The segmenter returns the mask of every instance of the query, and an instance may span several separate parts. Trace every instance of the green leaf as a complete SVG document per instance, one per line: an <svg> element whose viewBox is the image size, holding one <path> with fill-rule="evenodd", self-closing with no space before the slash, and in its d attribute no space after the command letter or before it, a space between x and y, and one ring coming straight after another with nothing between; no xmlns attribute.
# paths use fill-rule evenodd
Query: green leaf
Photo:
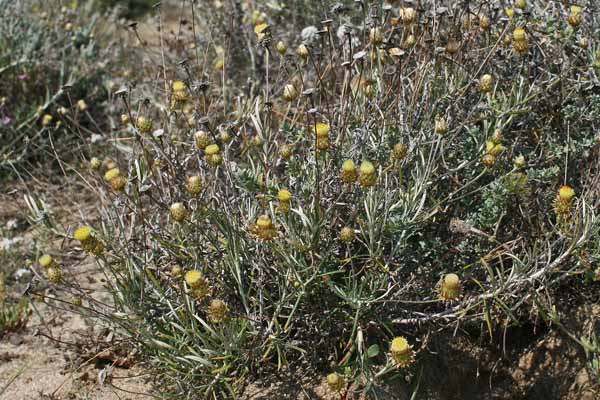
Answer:
<svg viewBox="0 0 600 400"><path fill-rule="evenodd" d="M376 344L374 344L369 347L367 351L367 356L368 358L372 358L376 357L379 353L379 346Z"/></svg>

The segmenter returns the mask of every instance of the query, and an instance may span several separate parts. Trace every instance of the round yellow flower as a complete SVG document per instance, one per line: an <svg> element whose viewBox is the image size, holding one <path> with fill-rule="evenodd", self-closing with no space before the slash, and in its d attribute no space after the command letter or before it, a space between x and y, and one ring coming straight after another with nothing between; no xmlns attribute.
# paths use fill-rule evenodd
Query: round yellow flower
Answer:
<svg viewBox="0 0 600 400"><path fill-rule="evenodd" d="M51 267L55 267L58 265L57 264L51 255L45 254L40 257L38 261L41 267L46 269Z"/></svg>
<svg viewBox="0 0 600 400"><path fill-rule="evenodd" d="M341 180L345 183L350 184L355 182L357 178L357 175L355 163L351 160L345 160L342 165L341 172Z"/></svg>
<svg viewBox="0 0 600 400"><path fill-rule="evenodd" d="M363 187L367 187L374 186L376 182L377 178L376 171L374 166L371 162L367 161L363 161L360 166L359 171L359 182Z"/></svg>
<svg viewBox="0 0 600 400"><path fill-rule="evenodd" d="M414 352L405 337L397 337L392 340L390 347L390 351L392 358L397 365L402 368L406 368L412 364L414 360Z"/></svg>
<svg viewBox="0 0 600 400"><path fill-rule="evenodd" d="M568 202L572 200L575 195L575 193L574 189L567 185L564 185L559 188L559 196L560 200L566 201Z"/></svg>
<svg viewBox="0 0 600 400"><path fill-rule="evenodd" d="M92 228L88 226L80 226L74 233L74 238L79 241L81 242L85 242L87 240L91 238L92 232Z"/></svg>
<svg viewBox="0 0 600 400"><path fill-rule="evenodd" d="M344 378L340 375L336 373L332 373L328 375L327 376L326 380L328 386L331 391L335 392L339 392L343 390L346 384Z"/></svg>
<svg viewBox="0 0 600 400"><path fill-rule="evenodd" d="M104 177L105 181L109 182L115 178L120 176L121 174L119 169L117 168L110 168L104 175Z"/></svg>
<svg viewBox="0 0 600 400"><path fill-rule="evenodd" d="M184 275L184 279L187 285L191 288L197 288L205 284L205 280L201 272L197 270L190 270Z"/></svg>
<svg viewBox="0 0 600 400"><path fill-rule="evenodd" d="M292 193L286 189L283 189L278 192L278 200L282 202L287 202L291 201L292 197Z"/></svg>
<svg viewBox="0 0 600 400"><path fill-rule="evenodd" d="M323 137L328 136L328 135L330 131L330 125L324 122L320 122L315 125L315 126L314 130L317 137Z"/></svg>

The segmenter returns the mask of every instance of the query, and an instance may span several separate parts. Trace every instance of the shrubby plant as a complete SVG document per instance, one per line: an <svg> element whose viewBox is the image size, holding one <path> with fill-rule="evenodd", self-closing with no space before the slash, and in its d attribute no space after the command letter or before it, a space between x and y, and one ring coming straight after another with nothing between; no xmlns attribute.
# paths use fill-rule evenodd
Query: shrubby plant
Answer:
<svg viewBox="0 0 600 400"><path fill-rule="evenodd" d="M159 52L140 44L141 69L153 70L152 78L121 79L114 101L120 108L122 127L114 132L115 152L91 158L85 179L96 192L102 221L66 232L76 248L91 253L105 275L115 305L102 304L86 296L81 310L100 316L124 332L158 372L164 397L227 398L239 395L247 380L287 368L307 367L318 372L340 399L356 394L372 395L381 384L412 376L428 343L422 326L437 332L456 324L483 326L490 331L531 318L541 309L552 307L553 295L568 277L576 276L582 286L598 278L597 98L599 59L593 2L567 7L558 2L522 1L514 3L452 2L434 9L428 1L419 9L392 2L368 2L318 10L312 22L316 28L290 33L269 18L269 10L224 2L183 6L189 23L173 39L161 29ZM189 26L201 6L214 11L213 19L236 15L241 36L233 37L209 24L210 33L198 21ZM47 278L75 297L85 294L58 264ZM245 67L229 72L228 63L245 58Z"/></svg>

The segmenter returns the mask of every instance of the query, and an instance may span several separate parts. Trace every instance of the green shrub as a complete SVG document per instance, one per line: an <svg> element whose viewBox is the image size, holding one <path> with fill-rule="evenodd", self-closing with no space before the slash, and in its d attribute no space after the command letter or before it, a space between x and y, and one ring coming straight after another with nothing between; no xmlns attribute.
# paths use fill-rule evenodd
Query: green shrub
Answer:
<svg viewBox="0 0 600 400"><path fill-rule="evenodd" d="M563 278L587 272L598 258L597 122L592 117L599 61L594 15L541 1L529 1L529 14L517 10L512 18L486 6L486 2L471 2L469 14L458 4L430 19L431 4L416 13L377 3L332 14L331 26L304 43L284 26L251 8L215 9L213 22L229 13L238 13L237 37L228 36L229 25L208 24L212 31L182 32L175 39L165 35L159 56L135 54L151 71L118 100L125 122L112 139L120 145L85 178L97 191L103 222L75 233L76 244L95 255L115 301L112 308L88 298L87 308L124 331L159 372L162 397L231 398L239 394L246 380L303 366L327 376L334 391L368 392L395 378L411 378L427 343L425 334L468 325L493 330L531 318L541 303L550 306ZM288 53L279 55L275 46L281 38L287 42ZM229 61L246 60L245 67L230 71ZM65 274L64 290L80 292ZM336 34L344 23L349 34Z"/></svg>

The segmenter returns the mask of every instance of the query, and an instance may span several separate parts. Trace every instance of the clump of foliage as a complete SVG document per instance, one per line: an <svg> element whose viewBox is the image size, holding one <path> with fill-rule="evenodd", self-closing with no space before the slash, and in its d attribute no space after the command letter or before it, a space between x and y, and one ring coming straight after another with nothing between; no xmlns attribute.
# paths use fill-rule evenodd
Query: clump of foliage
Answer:
<svg viewBox="0 0 600 400"><path fill-rule="evenodd" d="M34 0L20 1L0 0L0 178L16 172L22 174L45 165L59 155L65 161L87 151L94 135L101 134L106 125L100 117L103 105L108 96L107 77L112 65L103 59L107 51L115 52L115 46L105 47L109 44L106 34L111 28L114 20L110 15L100 19L91 2L80 6L75 2L53 2L51 8L47 2ZM118 57L114 56L112 61L118 62Z"/></svg>
<svg viewBox="0 0 600 400"><path fill-rule="evenodd" d="M115 301L113 307L86 297L84 310L96 313L122 330L157 369L167 395L195 398L229 398L238 394L246 379L304 364L326 376L329 387L343 399L351 393L370 393L386 381L413 376L422 351L426 349L423 326L435 332L459 324L483 325L490 331L534 317L541 307L549 308L565 277L582 276L581 286L598 278L598 145L595 97L600 60L593 2L567 8L558 2L521 1L513 8L491 8L486 1L456 1L435 10L429 1L420 9L376 1L322 10L313 22L316 28L291 33L269 19L269 10L224 2L204 4L216 20L237 15L239 36L228 35L229 24L206 32L192 3L185 10L186 25L171 36L160 25L158 50L140 42L138 70L151 71L147 78L122 79L123 89L113 99L120 108L121 127L113 132L115 150L90 160L86 181L97 193L103 223L66 232L75 245L95 256ZM84 293L64 270L48 279L75 296ZM247 67L230 71L228 62L243 54Z"/></svg>

